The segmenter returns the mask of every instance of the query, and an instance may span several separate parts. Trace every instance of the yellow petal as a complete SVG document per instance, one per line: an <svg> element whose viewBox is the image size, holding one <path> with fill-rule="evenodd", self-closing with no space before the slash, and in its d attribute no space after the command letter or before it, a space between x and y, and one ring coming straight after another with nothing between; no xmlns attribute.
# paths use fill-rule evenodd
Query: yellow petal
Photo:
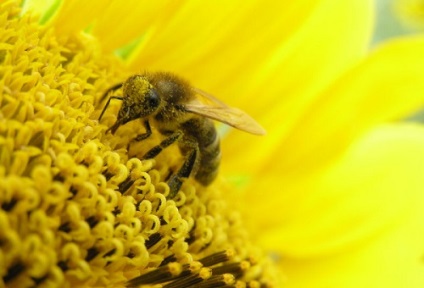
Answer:
<svg viewBox="0 0 424 288"><path fill-rule="evenodd" d="M27 11L31 10L31 12L39 15L40 17L40 22L43 23L49 19L52 14L54 14L60 1L54 0L26 0L28 1L23 1L22 10L22 14L26 13Z"/></svg>
<svg viewBox="0 0 424 288"><path fill-rule="evenodd" d="M60 5L52 19L51 25L58 31L58 35L62 34L69 35L67 34L77 33L87 28L91 25L96 18L101 14L104 7L108 5L111 1L106 1L108 2L97 0L90 1L76 0L71 1L60 1Z"/></svg>
<svg viewBox="0 0 424 288"><path fill-rule="evenodd" d="M102 48L109 52L128 44L133 41L146 35L155 25L156 18L163 19L156 16L164 11L169 11L179 3L173 3L165 7L169 10L163 9L167 3L156 1L142 1L130 0L125 2L113 0L107 1L86 1L76 0L74 1L55 1L57 5L49 5L56 8L52 16L52 23L60 33L65 34L77 33L83 30L90 28L90 32L96 36L102 44ZM42 12L50 6L38 4L48 0L31 0L27 6L34 10Z"/></svg>
<svg viewBox="0 0 424 288"><path fill-rule="evenodd" d="M363 56L369 37L373 18L371 2L367 1L320 1L320 3L304 22L274 51L264 63L258 63L251 79L245 79L240 85L243 97L247 94L248 100L238 106L254 116L265 128L269 132L265 138L257 138L239 133L233 133L224 141L223 150L224 157L230 157L228 161L224 161L224 170L228 173L239 171L247 173L253 171L252 167L259 168L258 164L271 153L275 155L275 149L302 114L323 89L327 86L341 73L358 61ZM238 64L241 71L245 70L242 65ZM242 142L244 149L239 149ZM230 84L235 81L231 79Z"/></svg>
<svg viewBox="0 0 424 288"><path fill-rule="evenodd" d="M283 78L290 78L279 73L284 73L287 69L282 69L285 62L300 58L324 59L312 57L325 50L326 57L337 63L338 69L346 65L345 61L340 62L323 47L328 47L333 38L323 41L322 33L335 23L346 23L342 16L356 18L356 12L366 9L371 5L350 5L335 3L331 1L304 1L266 2L254 1L241 3L237 1L225 2L225 4L214 2L188 2L175 12L172 18L164 26L157 30L155 35L140 50L136 58L132 60L133 70L148 69L170 70L189 78L193 85L204 89L233 105L249 99L258 103L258 97L275 99L281 95L267 93L267 85L280 86ZM337 41L344 46L333 49L338 53L350 53L353 46L357 55L356 37L349 37L352 43L348 46L341 30L335 30L334 36L343 37L344 41ZM347 25L354 34L363 37L363 26L369 27L369 15L361 15L361 21L353 29L352 25ZM307 39L311 39L312 47L309 45L301 46ZM290 45L290 50L284 50L285 44ZM365 41L360 41L362 49ZM245 109L252 106L240 106ZM307 47L306 51L299 47ZM263 71L265 66L268 71ZM276 70L277 65L281 70Z"/></svg>
<svg viewBox="0 0 424 288"><path fill-rule="evenodd" d="M93 29L92 33L101 40L104 50L111 51L129 43L134 40L143 37L143 41L148 41L153 32L160 34L160 29L164 24L163 22L168 20L173 12L183 4L179 1L150 1L130 0L125 2L119 1L112 1L102 12ZM157 37L156 33L154 37Z"/></svg>
<svg viewBox="0 0 424 288"><path fill-rule="evenodd" d="M422 287L424 280L422 257L424 250L424 197L422 179L424 172L424 127L404 124L396 126L384 126L369 133L350 148L340 161L325 172L312 177L295 180L274 174L267 179L280 184L279 193L267 194L270 185L261 180L256 189L262 188L262 197L255 195L249 195L250 202L254 201L255 205L249 205L249 215L261 215L265 213L272 217L274 222L258 223L258 217L249 219L256 222L260 243L274 251L281 253L282 265L287 274L289 287ZM407 286L413 283L420 286Z"/></svg>
<svg viewBox="0 0 424 288"><path fill-rule="evenodd" d="M295 173L320 166L333 160L357 137L366 130L380 123L402 118L407 116L421 108L424 101L424 75L421 70L424 65L424 37L415 37L407 39L398 39L379 48L365 60L356 67L344 75L313 104L311 108L304 112L303 116L279 146L263 155L268 159L268 164L275 160L275 155L279 154L278 168L280 172L289 173Z"/></svg>

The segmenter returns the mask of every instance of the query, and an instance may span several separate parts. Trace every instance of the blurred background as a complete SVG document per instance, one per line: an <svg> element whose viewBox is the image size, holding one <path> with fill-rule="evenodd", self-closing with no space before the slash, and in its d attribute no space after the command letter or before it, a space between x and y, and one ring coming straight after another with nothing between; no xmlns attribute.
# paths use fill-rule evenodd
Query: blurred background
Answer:
<svg viewBox="0 0 424 288"><path fill-rule="evenodd" d="M376 28L373 41L374 45L386 39L402 35L405 35L424 31L424 0L376 0L376 7L377 15Z"/></svg>
<svg viewBox="0 0 424 288"><path fill-rule="evenodd" d="M424 33L424 0L376 0L376 24L375 31L372 43L372 46L378 45L382 41L395 37L419 33ZM424 106L422 111L409 117L406 121L417 121L424 122Z"/></svg>

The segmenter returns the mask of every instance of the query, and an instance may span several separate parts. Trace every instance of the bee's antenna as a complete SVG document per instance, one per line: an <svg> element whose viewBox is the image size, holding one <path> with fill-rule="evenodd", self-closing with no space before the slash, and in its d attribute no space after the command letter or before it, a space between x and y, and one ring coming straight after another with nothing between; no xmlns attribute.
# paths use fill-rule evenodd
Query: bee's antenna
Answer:
<svg viewBox="0 0 424 288"><path fill-rule="evenodd" d="M103 101L110 92L120 89L123 85L122 81L121 83L116 84L105 91L103 95L100 99L100 102L104 102Z"/></svg>
<svg viewBox="0 0 424 288"><path fill-rule="evenodd" d="M108 100L99 117L99 121L101 121L101 119L105 111L109 105L110 101L113 99L123 100L123 97L117 96L111 96Z"/></svg>

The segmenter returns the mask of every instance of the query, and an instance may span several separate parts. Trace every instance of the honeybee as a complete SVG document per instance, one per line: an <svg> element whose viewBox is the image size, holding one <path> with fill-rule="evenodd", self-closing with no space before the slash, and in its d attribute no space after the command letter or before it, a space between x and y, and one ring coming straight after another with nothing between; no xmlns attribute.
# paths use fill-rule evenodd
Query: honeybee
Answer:
<svg viewBox="0 0 424 288"><path fill-rule="evenodd" d="M141 141L152 135L151 124L166 138L160 143L145 154L143 159L154 158L165 148L176 142L185 158L183 165L167 182L170 188L169 198L173 198L179 190L184 179L193 174L195 179L204 186L208 185L216 178L221 157L219 136L211 119L219 121L244 131L258 135L264 135L265 131L256 121L243 111L228 106L213 96L197 88L192 87L187 81L173 74L165 72L139 74L131 76L124 82L116 85L106 91L105 96L111 92L122 88L122 96L111 96L108 100L99 117L100 121L111 100L116 99L123 101L116 121L108 130L113 134L120 126L137 119L141 120L145 128L145 133L138 135L134 140Z"/></svg>

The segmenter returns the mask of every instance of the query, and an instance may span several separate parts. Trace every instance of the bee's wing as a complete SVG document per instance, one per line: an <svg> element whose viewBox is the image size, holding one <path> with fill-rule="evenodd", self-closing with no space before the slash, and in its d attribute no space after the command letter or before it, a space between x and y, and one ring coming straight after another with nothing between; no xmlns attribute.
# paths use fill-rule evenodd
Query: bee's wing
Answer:
<svg viewBox="0 0 424 288"><path fill-rule="evenodd" d="M211 94L208 93L198 88L194 87L192 87L192 90L202 97L202 102L206 102L203 100L207 100L210 104L214 104L210 106L212 106L225 107L229 107L229 106Z"/></svg>
<svg viewBox="0 0 424 288"><path fill-rule="evenodd" d="M210 103L203 103L197 99L184 105L185 109L186 110L193 113L222 122L238 129L254 134L259 135L263 135L267 133L264 128L245 112L239 109L227 106L226 104L217 99L213 96L197 88L192 89L201 96L205 97Z"/></svg>

